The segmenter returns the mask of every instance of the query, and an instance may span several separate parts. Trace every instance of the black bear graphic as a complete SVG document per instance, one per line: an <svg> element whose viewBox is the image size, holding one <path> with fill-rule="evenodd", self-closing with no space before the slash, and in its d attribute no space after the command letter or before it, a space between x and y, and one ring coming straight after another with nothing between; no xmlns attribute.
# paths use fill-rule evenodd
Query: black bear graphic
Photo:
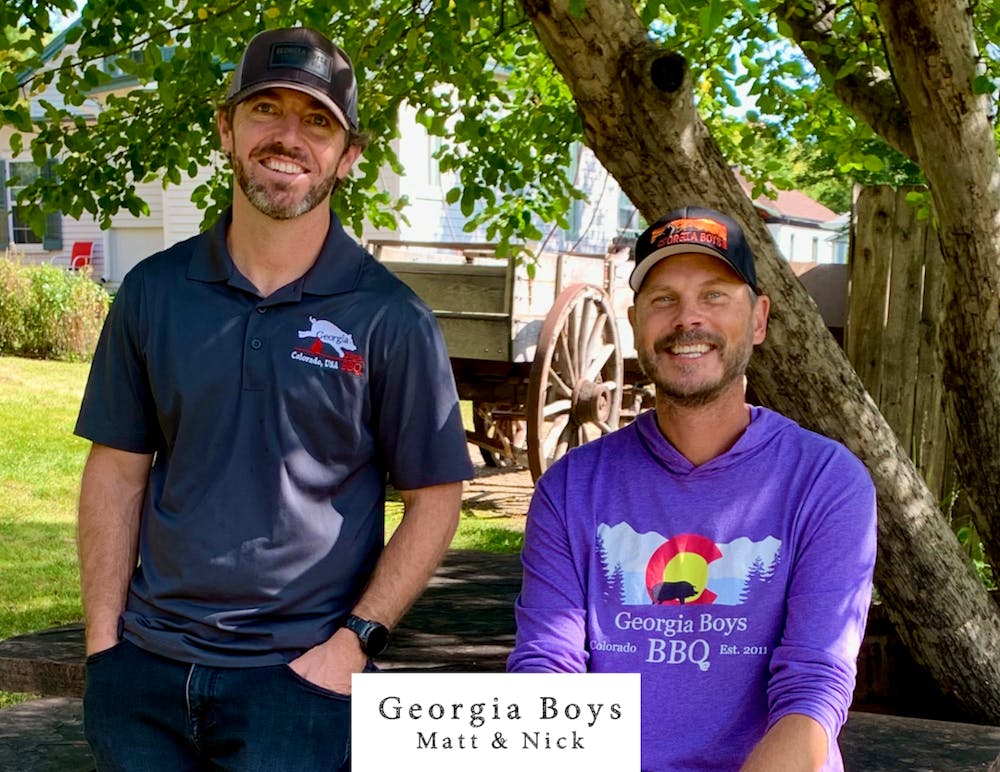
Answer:
<svg viewBox="0 0 1000 772"><path fill-rule="evenodd" d="M652 592L652 598L655 603L660 603L671 600L677 600L683 605L686 599L696 595L697 591L692 584L686 581L674 581L672 582L661 582L654 586Z"/></svg>

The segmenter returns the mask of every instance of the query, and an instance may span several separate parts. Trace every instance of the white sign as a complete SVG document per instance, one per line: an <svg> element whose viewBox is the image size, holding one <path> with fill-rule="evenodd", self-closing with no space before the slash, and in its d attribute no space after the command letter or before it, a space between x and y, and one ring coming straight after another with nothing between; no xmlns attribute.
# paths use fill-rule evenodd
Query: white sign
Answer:
<svg viewBox="0 0 1000 772"><path fill-rule="evenodd" d="M580 772L638 772L640 765L640 678L638 674L606 674L396 673L390 672L354 674L352 681L352 768L357 772L379 772L390 769L443 772L552 772L561 768Z"/></svg>

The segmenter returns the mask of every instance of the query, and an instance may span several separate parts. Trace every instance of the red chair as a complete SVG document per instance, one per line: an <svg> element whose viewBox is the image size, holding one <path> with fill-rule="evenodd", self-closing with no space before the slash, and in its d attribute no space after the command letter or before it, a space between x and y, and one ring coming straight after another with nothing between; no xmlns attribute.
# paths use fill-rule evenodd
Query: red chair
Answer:
<svg viewBox="0 0 1000 772"><path fill-rule="evenodd" d="M83 241L79 242L74 242L71 253L69 268L72 270L79 270L90 265L93 251L94 242L90 241Z"/></svg>

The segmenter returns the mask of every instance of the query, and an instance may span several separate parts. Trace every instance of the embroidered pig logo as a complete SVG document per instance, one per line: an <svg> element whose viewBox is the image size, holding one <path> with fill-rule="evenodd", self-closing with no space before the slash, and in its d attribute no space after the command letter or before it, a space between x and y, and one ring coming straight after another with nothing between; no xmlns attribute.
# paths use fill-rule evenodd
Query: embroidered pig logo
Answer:
<svg viewBox="0 0 1000 772"><path fill-rule="evenodd" d="M310 316L309 320L312 325L311 329L298 331L299 338L306 338L311 337L316 339L312 349L317 352L321 350L323 342L332 347L339 357L343 357L346 351L357 351L352 335L343 331L331 322Z"/></svg>

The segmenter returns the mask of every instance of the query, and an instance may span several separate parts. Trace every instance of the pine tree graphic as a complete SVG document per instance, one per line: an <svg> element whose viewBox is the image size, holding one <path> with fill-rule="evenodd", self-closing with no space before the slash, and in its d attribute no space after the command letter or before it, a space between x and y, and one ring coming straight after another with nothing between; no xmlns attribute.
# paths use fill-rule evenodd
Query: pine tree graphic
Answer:
<svg viewBox="0 0 1000 772"><path fill-rule="evenodd" d="M766 566L762 558L758 556L751 565L745 581L740 593L739 600L741 604L746 603L752 593L752 588L756 585L760 585L767 584L770 579L773 575L773 562L770 567Z"/></svg>
<svg viewBox="0 0 1000 772"><path fill-rule="evenodd" d="M606 580L606 585L602 594L605 601L617 603L624 603L626 595L623 569L620 563L612 558L608 552L604 541L599 541L599 556Z"/></svg>

